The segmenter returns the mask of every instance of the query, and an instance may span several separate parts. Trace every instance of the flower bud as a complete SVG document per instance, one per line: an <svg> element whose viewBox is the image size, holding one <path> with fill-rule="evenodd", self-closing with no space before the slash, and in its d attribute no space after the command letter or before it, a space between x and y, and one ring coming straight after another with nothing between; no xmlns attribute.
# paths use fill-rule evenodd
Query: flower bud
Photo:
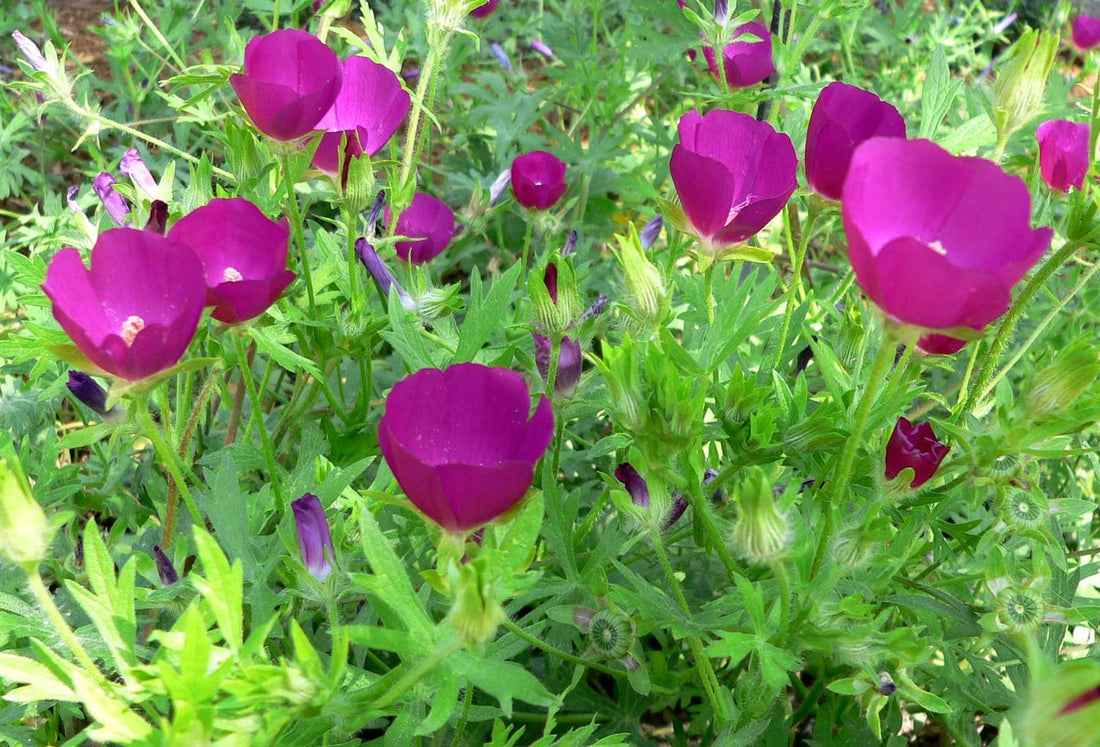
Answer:
<svg viewBox="0 0 1100 747"><path fill-rule="evenodd" d="M491 42L490 46L490 50L501 66L504 70L510 72L512 67L508 54L498 42Z"/></svg>
<svg viewBox="0 0 1100 747"><path fill-rule="evenodd" d="M625 273L626 292L629 299L631 312L644 327L650 330L656 329L664 320L668 313L670 306L669 295L660 271L646 256L635 228L630 223L628 236L617 235L618 251L613 250Z"/></svg>
<svg viewBox="0 0 1100 747"><path fill-rule="evenodd" d="M650 499L648 486L646 482L632 465L628 463L620 463L615 470L614 476L626 489L634 505L639 508L648 510L650 506Z"/></svg>
<svg viewBox="0 0 1100 747"><path fill-rule="evenodd" d="M306 493L300 498L292 502L292 505L301 554L307 570L319 581L324 581L332 572L331 560L335 557L328 524L322 504L316 495Z"/></svg>
<svg viewBox="0 0 1100 747"><path fill-rule="evenodd" d="M576 321L582 313L582 303L571 261L559 256L550 258L541 274L537 269L532 271L528 280L528 289L536 321L539 327L552 335L563 335Z"/></svg>
<svg viewBox="0 0 1100 747"><path fill-rule="evenodd" d="M755 467L745 470L747 474L734 491L733 498L738 507L738 516L735 522L732 535L733 544L743 558L752 563L767 565L777 562L784 555L790 544L791 530L787 519L778 508L770 482L763 470Z"/></svg>
<svg viewBox="0 0 1100 747"><path fill-rule="evenodd" d="M166 199L161 194L161 190L138 152L135 148L129 148L122 157L119 169L121 173L129 178L137 190L149 200Z"/></svg>
<svg viewBox="0 0 1100 747"><path fill-rule="evenodd" d="M632 619L620 612L612 609L603 609L592 615L588 625L588 637L590 650L599 658L617 660L625 657L633 644L636 632L636 627Z"/></svg>
<svg viewBox="0 0 1100 747"><path fill-rule="evenodd" d="M948 452L950 448L937 440L930 424L926 422L915 426L902 416L896 424L886 448L885 462L886 466L885 474L888 480L893 480L905 469L912 469L913 477L910 483L911 488L919 487L932 478Z"/></svg>
<svg viewBox="0 0 1100 747"><path fill-rule="evenodd" d="M150 216L143 230L154 232L161 236L165 235L167 228L168 215L169 215L168 205L162 200L155 200L151 203L150 210Z"/></svg>
<svg viewBox="0 0 1100 747"><path fill-rule="evenodd" d="M551 48L543 42L537 39L530 42L530 48L550 60L555 60L556 58Z"/></svg>
<svg viewBox="0 0 1100 747"><path fill-rule="evenodd" d="M596 364L605 380L609 398L609 409L620 427L626 432L639 432L644 429L648 420L648 405L646 397L641 388L642 377L639 360L634 344L629 335L625 335L622 343L616 347L606 347L601 358L596 360Z"/></svg>
<svg viewBox="0 0 1100 747"><path fill-rule="evenodd" d="M94 244L97 238L98 233L96 228L90 222L83 210L76 201L77 194L79 193L79 187L74 185L69 187L67 191L67 204L81 233L87 240L89 244Z"/></svg>
<svg viewBox="0 0 1100 747"><path fill-rule="evenodd" d="M993 117L1000 141L1004 141L1039 112L1058 48L1059 36L1055 33L1030 30L1023 33L1004 57L1004 65L994 84L993 93Z"/></svg>
<svg viewBox="0 0 1100 747"><path fill-rule="evenodd" d="M568 398L573 394L580 379L582 368L582 351L578 341L568 337L562 337L559 345L558 366L556 370L554 385L554 397L559 398ZM541 375L545 381L549 375L550 362L552 354L552 341L543 335L536 333L532 333L535 345L535 361Z"/></svg>
<svg viewBox="0 0 1100 747"><path fill-rule="evenodd" d="M37 45L17 29L11 35L19 50L33 70L46 73L52 77L56 74L56 64L52 65L47 60Z"/></svg>
<svg viewBox="0 0 1100 747"><path fill-rule="evenodd" d="M510 169L501 172L490 186L488 206L491 207L509 187L512 177Z"/></svg>
<svg viewBox="0 0 1100 747"><path fill-rule="evenodd" d="M159 544L153 546L153 555L160 580L163 586L169 586L179 582L179 576L172 563Z"/></svg>
<svg viewBox="0 0 1100 747"><path fill-rule="evenodd" d="M114 188L115 180L112 175L106 172L102 172L93 180L93 189L101 201L108 214L117 226L124 226L130 223L127 219L130 209L125 200Z"/></svg>
<svg viewBox="0 0 1100 747"><path fill-rule="evenodd" d="M372 277L383 299L388 299L391 287L395 288L403 307L410 312L416 310L416 304L409 294L396 279L374 248L365 238L358 238L355 243L355 251L357 256Z"/></svg>
<svg viewBox="0 0 1100 747"><path fill-rule="evenodd" d="M34 498L18 457L9 442L0 446L0 555L14 563L22 565L35 565L47 557L52 533L44 511Z"/></svg>
<svg viewBox="0 0 1100 747"><path fill-rule="evenodd" d="M1080 396L1090 389L1100 373L1100 357L1095 349L1086 339L1080 339L1059 352L1051 363L1039 373L1023 397L1024 406L1029 415L1035 419L1058 414L1073 406Z"/></svg>
<svg viewBox="0 0 1100 747"><path fill-rule="evenodd" d="M640 244L643 250L649 250L659 236L664 226L664 219L662 215L658 214L645 224L640 234Z"/></svg>
<svg viewBox="0 0 1100 747"><path fill-rule="evenodd" d="M466 644L481 644L490 639L505 616L504 611L496 600L492 582L492 576L484 557L480 557L459 566L452 566L449 572L451 577L450 588L454 590L454 603L449 614L449 622Z"/></svg>

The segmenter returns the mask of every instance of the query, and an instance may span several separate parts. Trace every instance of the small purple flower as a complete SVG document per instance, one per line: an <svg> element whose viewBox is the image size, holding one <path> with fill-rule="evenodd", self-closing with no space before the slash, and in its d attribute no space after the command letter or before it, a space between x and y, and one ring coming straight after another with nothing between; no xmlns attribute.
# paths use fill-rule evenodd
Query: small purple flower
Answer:
<svg viewBox="0 0 1100 747"><path fill-rule="evenodd" d="M485 18L494 12L500 0L487 0L483 4L470 11L470 15L476 18Z"/></svg>
<svg viewBox="0 0 1100 747"><path fill-rule="evenodd" d="M282 29L251 39L246 46L243 73L231 75L230 82L252 122L262 132L277 141L294 141L308 134L331 107L340 90L342 78L340 60L333 51L312 34L298 29Z"/></svg>
<svg viewBox="0 0 1100 747"><path fill-rule="evenodd" d="M428 262L443 252L456 232L455 217L450 207L442 201L426 193L418 192L414 196L411 204L399 215L394 231L395 235L409 237L409 241L399 241L394 245L398 256L402 261L418 264ZM387 207L386 214L387 225L393 219Z"/></svg>
<svg viewBox="0 0 1100 747"><path fill-rule="evenodd" d="M18 30L11 34L19 50L30 65L35 71L48 73L52 75L56 71L46 59L37 45Z"/></svg>
<svg viewBox="0 0 1100 747"><path fill-rule="evenodd" d="M759 122L748 115L726 110L712 110L704 116L693 110L681 118L679 124L680 143L674 147L670 162L671 175L685 213L704 250L717 254L724 248L744 241L758 232L779 213L796 188L797 157L789 137L776 131L765 122Z"/></svg>
<svg viewBox="0 0 1100 747"><path fill-rule="evenodd" d="M1100 44L1100 17L1095 17L1084 15L1079 15L1074 20L1072 26L1072 36L1073 44L1082 51L1086 51Z"/></svg>
<svg viewBox="0 0 1100 747"><path fill-rule="evenodd" d="M512 66L508 54L500 44L496 42L490 42L490 51L504 69L505 70L510 72L512 70Z"/></svg>
<svg viewBox="0 0 1100 747"><path fill-rule="evenodd" d="M136 188L144 194L149 199L157 199L160 191L159 186L136 149L131 147L124 154L120 164L120 172L129 178Z"/></svg>
<svg viewBox="0 0 1100 747"><path fill-rule="evenodd" d="M310 574L320 581L324 581L332 572L332 561L335 555L328 523L321 502L315 494L306 493L301 497L291 503L294 515L299 545L303 562Z"/></svg>
<svg viewBox="0 0 1100 747"><path fill-rule="evenodd" d="M395 288L402 304L406 310L411 311L415 309L415 303L412 298L396 279L371 244L364 238L358 238L355 243L356 254L375 282L383 299L387 299L391 288Z"/></svg>
<svg viewBox="0 0 1100 747"><path fill-rule="evenodd" d="M160 545L154 545L153 552L155 563L162 586L169 586L178 582L179 578L178 574L171 561L162 549Z"/></svg>
<svg viewBox="0 0 1100 747"><path fill-rule="evenodd" d="M314 155L313 166L333 176L340 174L345 180L350 159L359 157L364 153L371 157L384 147L405 119L411 104L410 94L403 88L397 75L387 67L362 56L353 56L344 61L342 68L342 86L333 104L316 125L316 129L326 131ZM345 141L344 158L340 158L341 141Z"/></svg>
<svg viewBox="0 0 1100 747"><path fill-rule="evenodd" d="M86 269L78 251L67 247L52 258L43 288L53 304L53 315L78 348L99 368L115 376L135 382L174 365L187 349L201 319L205 289L202 263L190 249L151 232L121 227L100 234L91 253L91 269Z"/></svg>
<svg viewBox="0 0 1100 747"><path fill-rule="evenodd" d="M106 407L107 397L107 391L88 374L71 369L68 373L67 387L74 396L85 405L100 416L104 417L109 413Z"/></svg>
<svg viewBox="0 0 1100 747"><path fill-rule="evenodd" d="M896 108L868 91L839 82L834 82L825 87L819 95L810 117L806 136L805 168L808 181L813 189L825 197L834 200L840 200L852 155L857 145L872 137L906 137L905 122Z"/></svg>
<svg viewBox="0 0 1100 747"><path fill-rule="evenodd" d="M112 175L106 172L102 172L93 180L93 188L111 219L119 227L130 224L127 218L130 209L125 200L114 188L115 180Z"/></svg>
<svg viewBox="0 0 1100 747"><path fill-rule="evenodd" d="M1051 228L1030 229L1030 195L1024 182L986 159L954 156L930 141L874 137L858 147L853 155L841 202L849 255L857 280L868 296L895 321L936 331L965 326L978 330L1006 311L1011 299L1011 289L1045 252L1052 238Z"/></svg>
<svg viewBox="0 0 1100 747"><path fill-rule="evenodd" d="M1042 178L1051 189L1068 192L1071 186L1079 190L1082 189L1089 166L1089 149L1090 129L1088 123L1079 123L1063 120L1054 120L1041 123L1036 131L1039 147L1040 169Z"/></svg>
<svg viewBox="0 0 1100 747"><path fill-rule="evenodd" d="M659 236L664 226L664 219L662 215L658 214L645 224L640 234L640 242L643 250L648 250L654 243Z"/></svg>
<svg viewBox="0 0 1100 747"><path fill-rule="evenodd" d="M775 70L772 55L772 38L767 28L758 22L749 22L738 28L735 32L737 36L748 34L758 37L760 41L735 41L725 46L723 53L723 57L727 86L732 89L749 87L766 80ZM703 48L704 56L713 75L720 80L714 48L708 46Z"/></svg>
<svg viewBox="0 0 1100 747"><path fill-rule="evenodd" d="M270 220L252 203L242 198L223 199L219 198L193 211L174 224L167 239L190 247L201 260L204 268L206 292L206 305L214 306L213 318L229 324L239 323L260 315L276 300L296 276L286 269L290 226L285 218L278 222Z"/></svg>
<svg viewBox="0 0 1100 747"><path fill-rule="evenodd" d="M378 443L387 464L410 501L433 521L450 532L465 532L494 520L522 499L533 480L535 467L553 437L553 412L549 400L542 396L532 416L530 392L524 378L514 371L468 363L443 369L423 369L396 383L386 399L385 413L378 425Z"/></svg>
<svg viewBox="0 0 1100 747"><path fill-rule="evenodd" d="M168 205L164 201L158 200L154 200L150 206L150 215L144 229L158 234L164 236L166 232L169 213Z"/></svg>
<svg viewBox="0 0 1100 747"><path fill-rule="evenodd" d="M511 183L511 169L501 172L490 186L488 207L491 207L499 198Z"/></svg>
<svg viewBox="0 0 1100 747"><path fill-rule="evenodd" d="M885 469L886 478L893 481L904 468L912 468L915 475L909 487L917 488L932 478L950 449L936 438L930 423L925 422L915 426L908 420L903 417L898 419L886 448Z"/></svg>
<svg viewBox="0 0 1100 747"><path fill-rule="evenodd" d="M580 379L582 368L582 351L578 341L564 336L559 346L558 367L555 374L554 395L558 398L568 398L573 394ZM552 341L546 336L533 332L535 347L535 361L540 374L545 381L548 377L552 350Z"/></svg>
<svg viewBox="0 0 1100 747"><path fill-rule="evenodd" d="M565 182L566 164L549 152L537 150L514 158L511 168L511 184L517 201L524 207L539 210L546 210L555 204L565 192L567 187Z"/></svg>
<svg viewBox="0 0 1100 747"><path fill-rule="evenodd" d="M548 45L541 41L536 39L531 41L530 44L531 49L551 60L555 60L556 58L552 50Z"/></svg>
<svg viewBox="0 0 1100 747"><path fill-rule="evenodd" d="M577 243L579 238L579 233L576 229L572 229L568 235L565 243L559 254L562 258L569 256L575 252Z"/></svg>
<svg viewBox="0 0 1100 747"><path fill-rule="evenodd" d="M615 478L623 484L630 496L634 505L643 509L648 509L650 505L650 497L647 483L630 463L623 463L618 465L614 473Z"/></svg>

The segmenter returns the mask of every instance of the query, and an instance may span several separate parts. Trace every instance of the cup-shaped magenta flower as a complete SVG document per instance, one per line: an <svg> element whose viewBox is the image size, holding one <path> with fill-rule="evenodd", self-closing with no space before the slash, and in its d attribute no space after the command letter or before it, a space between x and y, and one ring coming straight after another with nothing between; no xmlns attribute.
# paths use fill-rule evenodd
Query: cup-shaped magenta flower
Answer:
<svg viewBox="0 0 1100 747"><path fill-rule="evenodd" d="M1037 130L1041 176L1051 189L1068 192L1071 186L1079 190L1083 187L1085 177L1089 167L1089 124L1060 120L1052 120L1041 123Z"/></svg>
<svg viewBox="0 0 1100 747"><path fill-rule="evenodd" d="M680 143L673 148L670 164L672 178L691 229L707 252L718 254L721 249L744 241L758 232L781 210L796 188L797 157L790 138L748 115L726 110L715 110L702 115L693 109L681 118L679 124Z"/></svg>
<svg viewBox="0 0 1100 747"><path fill-rule="evenodd" d="M922 485L932 478L950 449L936 438L930 423L925 422L915 426L904 417L898 419L887 445L885 461L885 472L887 479L894 480L904 468L910 468L915 472L910 487L915 488Z"/></svg>
<svg viewBox="0 0 1100 747"><path fill-rule="evenodd" d="M206 205L193 211L173 225L168 234L170 240L190 247L202 262L205 272L206 304L214 307L213 318L229 324L245 321L263 313L295 278L294 273L286 269L289 237L289 224L285 218L278 222L270 220L252 203L242 198L215 199Z"/></svg>
<svg viewBox="0 0 1100 747"><path fill-rule="evenodd" d="M452 238L456 230L454 213L446 203L428 194L417 192L410 205L400 214L394 231L395 235L409 237L410 241L400 241L395 244L397 255L401 260L415 264L425 263L437 256L444 250ZM387 223L392 219L387 207Z"/></svg>
<svg viewBox="0 0 1100 747"><path fill-rule="evenodd" d="M410 501L428 517L448 531L464 532L482 525L503 514L522 498L532 483L535 466L552 439L553 415L549 400L542 396L534 414L530 416L530 396L524 377L510 370L466 363L444 369L423 369L398 382L387 396L385 412L378 426L378 442L385 460Z"/></svg>
<svg viewBox="0 0 1100 747"><path fill-rule="evenodd" d="M307 493L291 503L293 511L300 549L305 566L310 573L320 581L324 581L332 572L331 560L335 557L330 531L323 507L318 497L312 493Z"/></svg>
<svg viewBox="0 0 1100 747"><path fill-rule="evenodd" d="M366 154L371 157L384 147L408 114L411 99L395 73L385 66L362 56L353 56L344 61L342 71L342 85L334 103L317 124L317 129L326 131L314 155L313 166L331 175L345 172L350 159ZM346 138L343 160L340 156L341 141Z"/></svg>
<svg viewBox="0 0 1100 747"><path fill-rule="evenodd" d="M1100 43L1100 17L1095 17L1083 15L1079 15L1074 20L1072 26L1072 36L1073 44L1079 49L1083 51L1089 50Z"/></svg>
<svg viewBox="0 0 1100 747"><path fill-rule="evenodd" d="M105 372L132 381L144 379L175 364L187 349L201 318L205 292L202 263L191 250L149 231L121 227L100 234L91 253L91 270L86 269L77 250L65 247L51 259L43 289L53 303L53 313L59 324L88 359Z"/></svg>
<svg viewBox="0 0 1100 747"><path fill-rule="evenodd" d="M726 45L723 51L723 62L727 86L731 88L743 88L752 86L765 80L775 71L772 53L772 38L767 27L757 22L750 22L738 27L734 36L753 35L760 41L736 40ZM704 47L703 51L711 72L717 79L721 80L714 47Z"/></svg>
<svg viewBox="0 0 1100 747"><path fill-rule="evenodd" d="M511 166L511 184L516 199L522 206L537 210L546 210L555 204L565 192L567 187L565 182L566 164L549 152L538 150L516 157Z"/></svg>
<svg viewBox="0 0 1100 747"><path fill-rule="evenodd" d="M869 91L835 81L821 91L810 116L807 133L805 155L805 166L808 182L815 191L832 200L840 199L853 151L859 144L872 137L906 137L905 122L896 108Z"/></svg>
<svg viewBox="0 0 1100 747"><path fill-rule="evenodd" d="M477 18L484 18L492 14L495 10L500 0L488 0L478 7L470 11L470 15Z"/></svg>
<svg viewBox="0 0 1100 747"><path fill-rule="evenodd" d="M293 141L307 135L333 105L341 86L341 65L336 53L310 33L296 29L282 29L251 39L246 46L243 73L230 75L230 83L256 128L276 141Z"/></svg>
<svg viewBox="0 0 1100 747"><path fill-rule="evenodd" d="M991 161L972 157L956 157L929 141L874 137L858 147L853 155L841 202L849 254L857 280L870 298L895 322L933 330L967 327L979 330L1006 311L1011 299L1011 289L1048 248L1052 235L1051 228L1030 229L1030 195L1022 179L1007 174Z"/></svg>

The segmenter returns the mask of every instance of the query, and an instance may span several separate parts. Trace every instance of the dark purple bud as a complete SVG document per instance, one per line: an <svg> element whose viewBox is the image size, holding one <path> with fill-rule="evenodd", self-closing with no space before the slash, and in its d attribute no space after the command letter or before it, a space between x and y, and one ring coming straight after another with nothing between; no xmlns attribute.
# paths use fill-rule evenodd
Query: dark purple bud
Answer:
<svg viewBox="0 0 1100 747"><path fill-rule="evenodd" d="M558 366L555 376L554 391L555 397L568 397L572 395L580 379L583 361L581 348L579 342L567 337L563 337L559 346ZM535 344L535 358L538 369L542 377L545 381L549 374L549 365L552 353L552 344L550 339L538 333L532 333Z"/></svg>
<svg viewBox="0 0 1100 747"><path fill-rule="evenodd" d="M324 581L332 572L331 559L335 557L329 528L321 502L315 494L306 493L292 504L302 558L307 570L320 581Z"/></svg>
<svg viewBox="0 0 1100 747"><path fill-rule="evenodd" d="M531 49L551 60L557 59L550 47L540 40L533 40L530 44Z"/></svg>
<svg viewBox="0 0 1100 747"><path fill-rule="evenodd" d="M390 288L395 286L403 307L410 311L415 308L415 302L400 284L373 247L365 238L358 238L355 243L356 254L375 282L383 299L388 299Z"/></svg>
<svg viewBox="0 0 1100 747"><path fill-rule="evenodd" d="M719 471L709 468L705 470L703 478L703 484L708 485L714 481L719 475Z"/></svg>
<svg viewBox="0 0 1100 747"><path fill-rule="evenodd" d="M671 509L661 525L661 531L666 531L682 517L688 505L686 498L681 493L673 493Z"/></svg>
<svg viewBox="0 0 1100 747"><path fill-rule="evenodd" d="M575 252L577 241L578 243L579 233L576 229L572 229L569 234L565 243L560 253L560 256L567 257Z"/></svg>
<svg viewBox="0 0 1100 747"><path fill-rule="evenodd" d="M916 488L930 480L951 448L938 441L930 423L925 422L915 426L902 416L897 422L887 445L885 458L886 466L885 472L888 480L894 480L902 470L908 468L913 469L914 475L909 487Z"/></svg>
<svg viewBox="0 0 1100 747"><path fill-rule="evenodd" d="M500 44L496 42L492 42L490 45L490 50L501 66L507 71L511 71L512 67L508 56L506 52Z"/></svg>
<svg viewBox="0 0 1100 747"><path fill-rule="evenodd" d="M145 230L154 232L162 236L166 233L169 212L167 203L160 200L154 200L151 204L149 218L145 226Z"/></svg>
<svg viewBox="0 0 1100 747"><path fill-rule="evenodd" d="M179 581L179 576L172 563L159 545L154 545L153 549L153 553L159 577L163 586L169 586Z"/></svg>
<svg viewBox="0 0 1100 747"><path fill-rule="evenodd" d="M78 400L102 417L106 416L108 412L106 408L107 394L106 390L89 375L80 371L69 370L67 387Z"/></svg>
<svg viewBox="0 0 1100 747"><path fill-rule="evenodd" d="M716 0L715 3L713 17L715 22L723 27L728 19L728 0Z"/></svg>
<svg viewBox="0 0 1100 747"><path fill-rule="evenodd" d="M645 509L649 509L650 501L648 485L633 466L628 463L622 463L615 469L614 477L622 483L630 495L635 506Z"/></svg>
<svg viewBox="0 0 1100 747"><path fill-rule="evenodd" d="M549 262L546 267L544 273L544 283L552 302L556 305L558 300L558 270L555 262Z"/></svg>
<svg viewBox="0 0 1100 747"><path fill-rule="evenodd" d="M39 48L36 44L16 29L11 35L20 51L31 66L35 71L46 72L52 72L51 67Z"/></svg>
<svg viewBox="0 0 1100 747"><path fill-rule="evenodd" d="M582 317L582 321L597 317L603 310L609 300L607 294L601 293L596 300L585 312Z"/></svg>
<svg viewBox="0 0 1100 747"><path fill-rule="evenodd" d="M129 213L129 207L123 197L114 188L115 180L113 176L106 172L101 172L93 181L94 190L101 201L108 214L117 226L124 226L128 224L127 217Z"/></svg>
<svg viewBox="0 0 1100 747"><path fill-rule="evenodd" d="M509 169L500 174L494 181L490 187L490 195L488 205L491 207L499 198L511 183L511 170Z"/></svg>
<svg viewBox="0 0 1100 747"><path fill-rule="evenodd" d="M646 223L641 232L640 239L641 246L643 250L648 250L653 244L659 236L663 228L664 218L659 214Z"/></svg>

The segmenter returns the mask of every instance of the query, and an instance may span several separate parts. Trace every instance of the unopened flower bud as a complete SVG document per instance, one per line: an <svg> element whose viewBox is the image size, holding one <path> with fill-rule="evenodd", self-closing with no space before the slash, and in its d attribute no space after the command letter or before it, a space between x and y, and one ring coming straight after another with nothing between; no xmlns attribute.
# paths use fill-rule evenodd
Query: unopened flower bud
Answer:
<svg viewBox="0 0 1100 747"><path fill-rule="evenodd" d="M1059 37L1057 33L1028 30L1022 34L1003 57L1004 64L994 84L993 91L993 117L999 140L1006 141L1011 134L1018 130L1040 111L1048 79L1053 66L1058 48Z"/></svg>
<svg viewBox="0 0 1100 747"><path fill-rule="evenodd" d="M179 582L179 576L172 563L159 544L153 546L153 555L160 580L163 586L169 586Z"/></svg>
<svg viewBox="0 0 1100 747"><path fill-rule="evenodd" d="M672 497L672 502L670 510L664 519L661 526L661 531L666 531L672 527L682 516L688 506L688 501L681 493L674 493Z"/></svg>
<svg viewBox="0 0 1100 747"><path fill-rule="evenodd" d="M480 557L451 570L451 576L457 574L457 578L452 578L451 587L454 591L454 603L449 614L449 621L464 642L471 644L480 644L490 639L505 616L504 611L496 600L492 580L492 575L485 562L485 558Z"/></svg>
<svg viewBox="0 0 1100 747"><path fill-rule="evenodd" d="M635 228L630 223L628 236L615 236L619 248L615 253L624 270L626 291L630 301L631 310L640 323L650 329L654 329L662 323L669 310L670 302L661 272L646 256Z"/></svg>
<svg viewBox="0 0 1100 747"><path fill-rule="evenodd" d="M334 551L328 524L322 504L316 495L307 492L300 498L292 502L292 506L301 554L307 570L319 581L324 581L332 572L331 562L334 556Z"/></svg>
<svg viewBox="0 0 1100 747"><path fill-rule="evenodd" d="M1100 372L1100 358L1095 347L1083 338L1060 351L1051 363L1039 373L1023 397L1024 406L1031 417L1036 419L1061 413L1074 405L1082 394L1091 388Z"/></svg>
<svg viewBox="0 0 1100 747"><path fill-rule="evenodd" d="M67 191L67 204L76 222L78 227L90 244L94 244L96 240L98 233L76 200L80 188L74 185L69 187Z"/></svg>
<svg viewBox="0 0 1100 747"><path fill-rule="evenodd" d="M536 322L543 330L552 335L562 335L575 323L582 313L581 299L571 261L567 258L556 257L550 259L541 273L536 269L531 272L528 282L528 290L531 300Z"/></svg>
<svg viewBox="0 0 1100 747"><path fill-rule="evenodd" d="M42 53L38 46L21 32L16 29L11 35L20 51L26 60L35 71L44 72L52 77L56 72L55 67L50 64Z"/></svg>
<svg viewBox="0 0 1100 747"><path fill-rule="evenodd" d="M490 45L490 50L501 66L506 71L510 72L512 68L508 54L500 44L496 42L492 42Z"/></svg>
<svg viewBox="0 0 1100 747"><path fill-rule="evenodd" d="M554 397L565 398L572 396L580 379L583 360L581 346L577 340L567 337L562 337L559 345L558 366L556 370L554 385ZM535 345L535 359L537 367L544 380L548 378L552 351L552 341L543 335L532 332Z"/></svg>
<svg viewBox="0 0 1100 747"><path fill-rule="evenodd" d="M560 252L560 257L566 257L572 255L575 251L579 236L579 232L575 229L571 229L563 246Z"/></svg>
<svg viewBox="0 0 1100 747"><path fill-rule="evenodd" d="M778 508L770 482L764 472L758 468L750 468L734 492L733 498L738 507L738 516L734 525L732 536L734 546L747 561L758 564L771 564L779 560L786 552L790 543L791 533L788 521Z"/></svg>
<svg viewBox="0 0 1100 747"><path fill-rule="evenodd" d="M159 235L164 236L166 232L169 213L168 204L161 200L155 200L151 203L150 210L150 216L143 230L155 232Z"/></svg>
<svg viewBox="0 0 1100 747"><path fill-rule="evenodd" d="M647 250L651 248L663 229L664 219L662 215L658 214L645 224L640 234L640 242L642 249Z"/></svg>
<svg viewBox="0 0 1100 747"><path fill-rule="evenodd" d="M161 190L138 152L135 148L129 148L122 157L119 169L121 173L129 178L137 190L149 200L165 199L161 197Z"/></svg>
<svg viewBox="0 0 1100 747"><path fill-rule="evenodd" d="M47 556L52 533L44 511L34 498L28 481L13 447L7 442L0 450L0 555L14 563L22 565L39 563Z"/></svg>
<svg viewBox="0 0 1100 747"><path fill-rule="evenodd" d="M108 395L101 385L86 373L74 370L69 370L67 386L74 396L93 411L106 420L115 420L121 417L120 409L117 404L109 410L106 406Z"/></svg>
<svg viewBox="0 0 1100 747"><path fill-rule="evenodd" d="M93 188L113 222L120 227L128 224L127 216L131 210L125 200L114 188L115 180L113 176L106 172L102 172L93 180Z"/></svg>
<svg viewBox="0 0 1100 747"><path fill-rule="evenodd" d="M636 507L643 509L650 509L650 499L648 486L646 482L632 465L628 463L620 463L614 473L615 478L621 482L626 489Z"/></svg>
<svg viewBox="0 0 1100 747"><path fill-rule="evenodd" d="M530 44L531 49L532 49L550 60L555 60L556 58L551 48L543 42L539 40L533 40Z"/></svg>
<svg viewBox="0 0 1100 747"><path fill-rule="evenodd" d="M355 253L372 277L383 299L388 299L391 288L395 288L402 305L406 310L411 312L416 309L416 304L409 293L403 288L370 243L364 238L358 238L355 243Z"/></svg>
<svg viewBox="0 0 1100 747"><path fill-rule="evenodd" d="M490 186L488 207L491 207L507 189L511 182L511 170L507 169L498 176Z"/></svg>

